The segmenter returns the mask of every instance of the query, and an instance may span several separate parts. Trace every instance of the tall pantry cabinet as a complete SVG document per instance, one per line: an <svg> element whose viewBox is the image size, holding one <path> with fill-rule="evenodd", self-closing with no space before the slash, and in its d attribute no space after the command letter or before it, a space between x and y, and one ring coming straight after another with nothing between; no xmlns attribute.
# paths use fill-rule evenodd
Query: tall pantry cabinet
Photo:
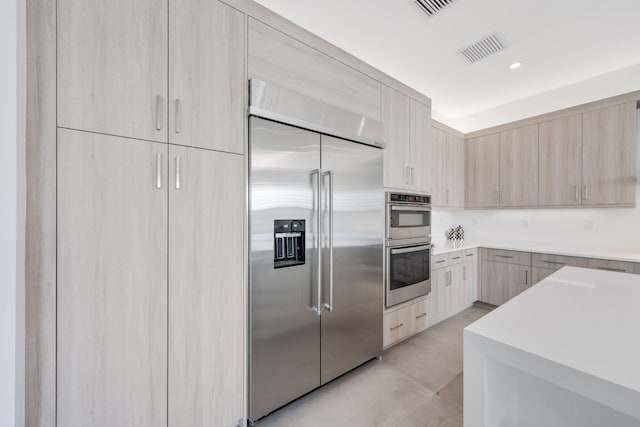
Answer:
<svg viewBox="0 0 640 427"><path fill-rule="evenodd" d="M183 0L155 0L95 2L58 0L58 87L57 318L57 426L231 426L244 419L244 179L245 15L217 1Z"/></svg>

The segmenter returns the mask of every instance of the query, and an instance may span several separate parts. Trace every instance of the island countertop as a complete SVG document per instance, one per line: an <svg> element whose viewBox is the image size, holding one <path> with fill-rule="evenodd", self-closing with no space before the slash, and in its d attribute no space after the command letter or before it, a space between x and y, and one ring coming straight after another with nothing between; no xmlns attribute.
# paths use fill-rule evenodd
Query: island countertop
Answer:
<svg viewBox="0 0 640 427"><path fill-rule="evenodd" d="M468 408L472 413L473 401L467 409L467 380L469 375L471 389L478 386L478 380L486 381L486 370L478 376L479 360L497 359L500 363L569 391L636 419L640 425L640 277L636 275L571 267L565 267L467 327L464 332L465 346L465 426ZM471 423L468 425L492 425Z"/></svg>

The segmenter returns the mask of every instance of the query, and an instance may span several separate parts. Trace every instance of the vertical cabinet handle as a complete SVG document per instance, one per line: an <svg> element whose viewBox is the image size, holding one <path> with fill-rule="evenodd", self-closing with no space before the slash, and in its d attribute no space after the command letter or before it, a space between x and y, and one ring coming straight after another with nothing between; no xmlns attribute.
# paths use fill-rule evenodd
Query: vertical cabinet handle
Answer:
<svg viewBox="0 0 640 427"><path fill-rule="evenodd" d="M180 190L181 186L181 156L176 156L175 161L176 174L175 177L175 188Z"/></svg>
<svg viewBox="0 0 640 427"><path fill-rule="evenodd" d="M586 183L584 186L584 200L587 201L588 201L588 186Z"/></svg>
<svg viewBox="0 0 640 427"><path fill-rule="evenodd" d="M156 98L156 130L161 130L163 121L162 119L163 111L163 98L161 95L157 95Z"/></svg>
<svg viewBox="0 0 640 427"><path fill-rule="evenodd" d="M182 116L181 109L181 103L180 99L175 99L174 106L175 104L175 133L179 134L180 133L181 133Z"/></svg>
<svg viewBox="0 0 640 427"><path fill-rule="evenodd" d="M405 182L408 186L410 183L410 169L408 165L405 169Z"/></svg>
<svg viewBox="0 0 640 427"><path fill-rule="evenodd" d="M162 155L158 153L157 155L156 153L156 188L161 190L162 186Z"/></svg>
<svg viewBox="0 0 640 427"><path fill-rule="evenodd" d="M575 199L575 201L578 201L579 199L579 195L578 186L576 185L574 185Z"/></svg>
<svg viewBox="0 0 640 427"><path fill-rule="evenodd" d="M503 196L504 191L502 190L500 190L499 193L499 201L501 204L504 203Z"/></svg>
<svg viewBox="0 0 640 427"><path fill-rule="evenodd" d="M466 280L467 278L466 275L466 266L463 266L463 280L467 281Z"/></svg>
<svg viewBox="0 0 640 427"><path fill-rule="evenodd" d="M525 285L528 285L528 270L525 269Z"/></svg>
<svg viewBox="0 0 640 427"><path fill-rule="evenodd" d="M449 190L446 190L446 204L449 204Z"/></svg>
<svg viewBox="0 0 640 427"><path fill-rule="evenodd" d="M333 177L334 171L329 171L324 174L329 176L329 248L329 304L325 303L324 306L331 313L334 309L334 274L333 251Z"/></svg>
<svg viewBox="0 0 640 427"><path fill-rule="evenodd" d="M411 167L411 185L414 185L414 169L415 168Z"/></svg>

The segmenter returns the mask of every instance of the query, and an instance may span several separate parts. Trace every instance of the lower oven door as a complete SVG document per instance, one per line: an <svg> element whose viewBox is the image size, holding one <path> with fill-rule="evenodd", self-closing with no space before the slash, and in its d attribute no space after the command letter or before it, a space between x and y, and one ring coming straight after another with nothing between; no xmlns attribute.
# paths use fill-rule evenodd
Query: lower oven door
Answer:
<svg viewBox="0 0 640 427"><path fill-rule="evenodd" d="M408 300L427 294L431 291L430 274L430 243L406 246L387 247L386 302L386 307L390 307Z"/></svg>

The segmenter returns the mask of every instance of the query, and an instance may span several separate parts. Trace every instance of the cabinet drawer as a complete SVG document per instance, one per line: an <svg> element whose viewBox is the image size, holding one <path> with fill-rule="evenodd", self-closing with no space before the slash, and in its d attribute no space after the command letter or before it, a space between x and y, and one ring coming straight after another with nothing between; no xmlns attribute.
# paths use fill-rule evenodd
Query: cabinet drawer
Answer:
<svg viewBox="0 0 640 427"><path fill-rule="evenodd" d="M463 251L463 262L470 261L476 261L478 257L478 250L477 248L473 248L471 249L467 249Z"/></svg>
<svg viewBox="0 0 640 427"><path fill-rule="evenodd" d="M449 255L449 265L451 265L463 262L465 257L464 256L464 250L458 250L460 251L451 252L447 255Z"/></svg>
<svg viewBox="0 0 640 427"><path fill-rule="evenodd" d="M406 337L412 333L411 329L412 323L410 317L410 312L411 306L409 306L384 315L383 320L383 326L384 330L383 335L383 346L386 347Z"/></svg>
<svg viewBox="0 0 640 427"><path fill-rule="evenodd" d="M531 264L531 253L527 252L513 251L497 249L483 249L483 260L500 262L514 264L530 266Z"/></svg>
<svg viewBox="0 0 640 427"><path fill-rule="evenodd" d="M556 255L552 255L537 253L532 253L532 266L547 269L552 269L557 270L565 266L583 267L584 268L588 267L588 259L586 258L566 256Z"/></svg>
<svg viewBox="0 0 640 427"><path fill-rule="evenodd" d="M409 317L411 324L411 329L410 333L417 332L423 330L435 320L435 317L432 309L431 301L430 297L409 306Z"/></svg>
<svg viewBox="0 0 640 427"><path fill-rule="evenodd" d="M432 256L431 261L432 265L432 269L437 269L442 268L448 265L449 254L447 253L443 253L445 254L440 254Z"/></svg>
<svg viewBox="0 0 640 427"><path fill-rule="evenodd" d="M635 263L629 262L618 261L597 259L588 259L588 268L598 269L602 270L613 271L621 272L634 273L636 269Z"/></svg>

